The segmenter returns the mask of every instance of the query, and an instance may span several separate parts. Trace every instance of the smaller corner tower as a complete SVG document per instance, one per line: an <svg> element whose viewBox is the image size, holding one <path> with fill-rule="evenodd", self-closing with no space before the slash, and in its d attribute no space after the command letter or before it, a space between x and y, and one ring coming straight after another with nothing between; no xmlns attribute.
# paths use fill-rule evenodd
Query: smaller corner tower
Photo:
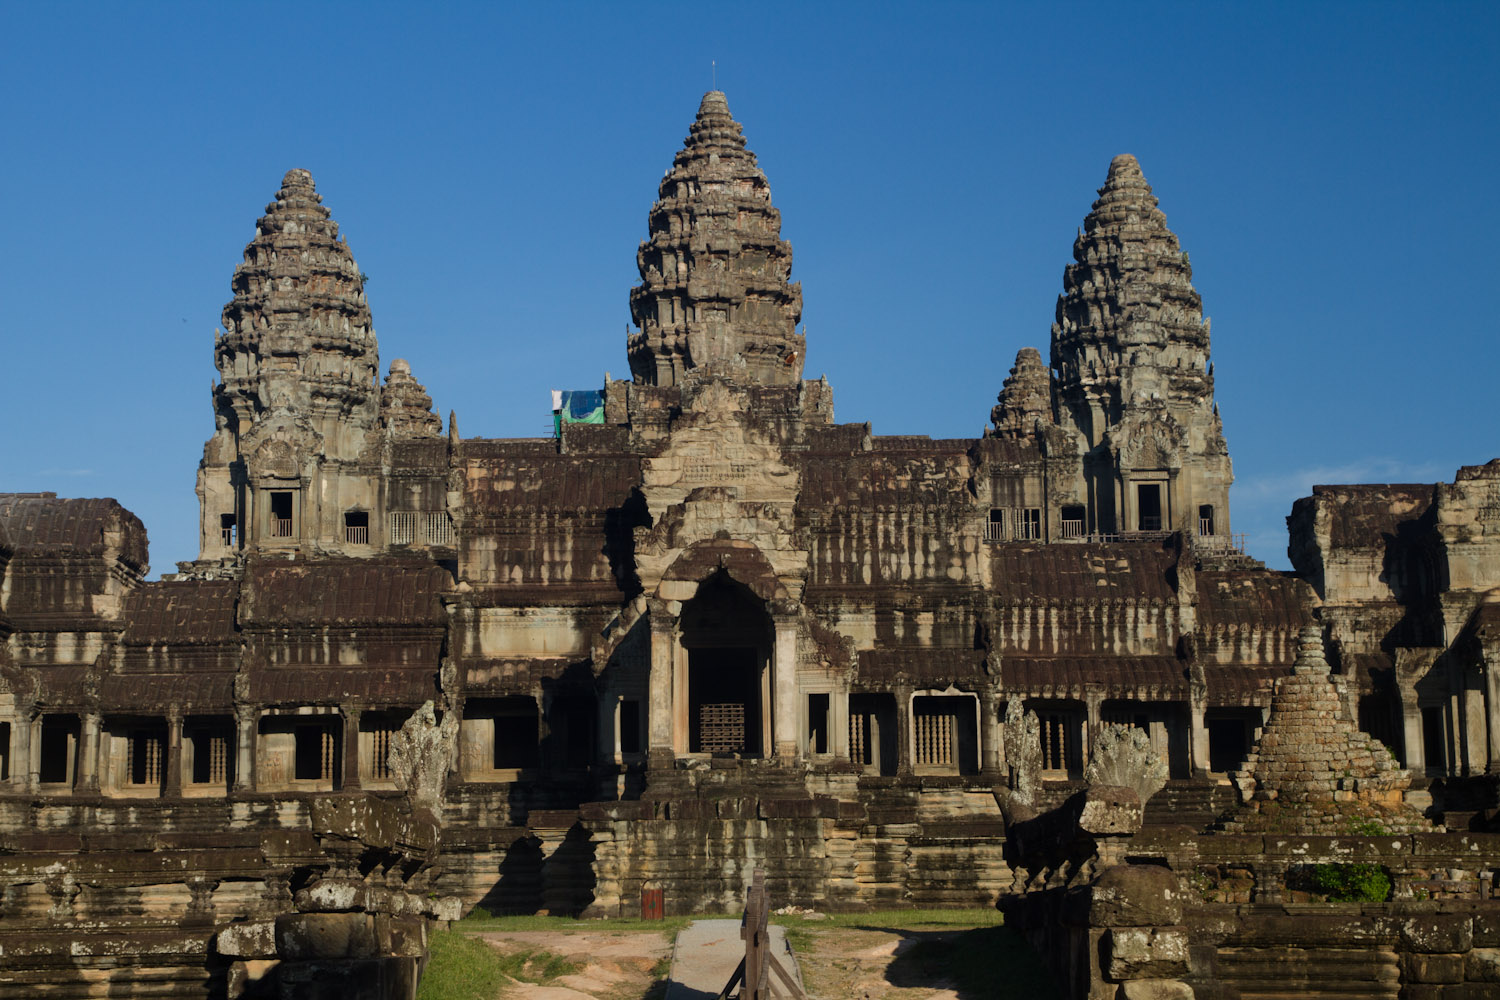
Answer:
<svg viewBox="0 0 1500 1000"><path fill-rule="evenodd" d="M1060 425L1078 434L1085 447L1084 470L1093 530L1126 532L1183 531L1195 536L1226 537L1229 531L1228 490L1234 476L1213 393L1209 322L1203 318L1200 296L1191 283L1192 269L1134 156L1116 156L1073 248L1074 262L1067 267L1052 329L1051 356Z"/></svg>
<svg viewBox="0 0 1500 1000"><path fill-rule="evenodd" d="M379 431L381 398L377 382L378 350L360 270L306 169L289 170L232 276L233 297L222 312L223 332L216 338L215 360L221 381L212 389L216 429L206 444L197 482L200 501L200 560L224 559L249 548L294 549L315 542L337 550L345 534L342 518L346 508L366 513L375 505L374 486L358 469Z"/></svg>

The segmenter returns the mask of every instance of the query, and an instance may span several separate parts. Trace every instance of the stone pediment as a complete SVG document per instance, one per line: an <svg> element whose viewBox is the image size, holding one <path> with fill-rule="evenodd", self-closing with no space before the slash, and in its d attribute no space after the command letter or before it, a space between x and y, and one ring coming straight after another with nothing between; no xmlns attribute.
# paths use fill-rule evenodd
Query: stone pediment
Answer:
<svg viewBox="0 0 1500 1000"><path fill-rule="evenodd" d="M807 572L808 555L795 533L795 507L800 488L799 469L785 461L780 445L748 418L743 393L715 378L690 395L660 454L642 460L642 489L652 520L652 527L636 529L636 569L643 586L650 592L659 586L669 570L689 548L711 540L752 547L761 553L790 592L799 593Z"/></svg>
<svg viewBox="0 0 1500 1000"><path fill-rule="evenodd" d="M1165 409L1160 410L1132 413L1109 431L1108 440L1116 459L1117 467L1122 470L1163 470L1180 468L1183 454L1183 430Z"/></svg>
<svg viewBox="0 0 1500 1000"><path fill-rule="evenodd" d="M665 447L659 454L642 460L642 487L653 520L659 520L668 507L687 501L692 491L704 488L730 488L742 501L794 504L801 485L797 469L784 461L780 446L748 421L743 394L715 379L692 396L672 430Z"/></svg>
<svg viewBox="0 0 1500 1000"><path fill-rule="evenodd" d="M290 410L272 411L257 422L239 441L240 453L246 464L248 476L253 480L266 478L287 479L299 478L308 457L323 454L323 439L306 418Z"/></svg>

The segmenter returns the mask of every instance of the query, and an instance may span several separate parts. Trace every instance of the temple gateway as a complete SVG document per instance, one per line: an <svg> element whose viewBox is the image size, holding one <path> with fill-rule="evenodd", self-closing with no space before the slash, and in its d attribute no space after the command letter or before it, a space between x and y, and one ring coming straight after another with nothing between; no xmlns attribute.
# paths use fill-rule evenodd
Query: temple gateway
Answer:
<svg viewBox="0 0 1500 1000"><path fill-rule="evenodd" d="M707 93L649 211L626 346L630 375L563 398L550 438L463 439L403 360L382 368L359 268L307 170L289 170L246 247L214 347L213 426L198 470L200 557L150 582L144 525L114 500L0 493L0 995L92 984L115 995L244 995L316 979L318 961L360 958L298 949L298 929L335 919L367 926L384 996L410 986L428 920L467 911L637 914L644 890L661 888L668 912L734 911L756 865L778 901L829 909L982 904L1083 883L1112 857L1100 832L1085 859L1063 850L1037 862L1017 832L1086 792L1085 770L1128 729L1166 781L1143 795L1134 851L1184 872L1219 848L1195 847L1194 860L1140 845L1168 827L1235 838L1330 775L1327 797L1414 839L1462 828L1486 846L1500 762L1500 460L1460 469L1451 483L1316 487L1288 517L1293 573L1272 571L1246 554L1230 520L1231 462L1215 395L1209 331L1188 262L1134 156L1116 156L1073 244L1046 351L1019 349L982 438L937 440L835 422L831 384L803 377L802 294L766 179L720 92ZM1268 875L1238 900L1229 861L1215 863L1230 904L1281 900ZM1334 772L1315 746L1321 732L1352 748ZM1304 832L1341 833L1338 808L1320 806ZM1484 845L1441 869L1488 870Z"/></svg>

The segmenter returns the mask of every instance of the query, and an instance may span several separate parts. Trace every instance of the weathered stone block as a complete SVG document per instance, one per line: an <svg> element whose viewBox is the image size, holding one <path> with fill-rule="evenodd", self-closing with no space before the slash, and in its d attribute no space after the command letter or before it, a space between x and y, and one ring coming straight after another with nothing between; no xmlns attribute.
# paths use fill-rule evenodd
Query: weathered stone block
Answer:
<svg viewBox="0 0 1500 1000"><path fill-rule="evenodd" d="M219 932L216 939L216 946L220 955L233 958L256 958L271 957L276 954L276 924L268 920L234 924Z"/></svg>
<svg viewBox="0 0 1500 1000"><path fill-rule="evenodd" d="M1120 980L1143 978L1173 978L1186 974L1188 970L1189 943L1187 931L1183 928L1155 928L1131 927L1111 929L1106 936L1107 974L1111 979Z"/></svg>
<svg viewBox="0 0 1500 1000"><path fill-rule="evenodd" d="M307 913L281 916L276 919L277 951L283 959L300 960L374 957L379 952L371 917L362 913Z"/></svg>
<svg viewBox="0 0 1500 1000"><path fill-rule="evenodd" d="M1141 979L1127 982L1121 985L1119 992L1120 1000L1194 1000L1195 995L1193 989L1182 981L1163 979Z"/></svg>
<svg viewBox="0 0 1500 1000"><path fill-rule="evenodd" d="M1400 931L1402 942L1410 951L1429 954L1467 952L1472 946L1472 919L1466 915L1435 915L1408 918L1402 922Z"/></svg>
<svg viewBox="0 0 1500 1000"><path fill-rule="evenodd" d="M1458 983L1464 981L1465 967L1464 955L1459 954L1427 954L1408 952L1401 955L1402 976L1404 981L1416 983L1443 984Z"/></svg>
<svg viewBox="0 0 1500 1000"><path fill-rule="evenodd" d="M1500 948L1500 913L1490 912L1479 912L1474 915L1472 933L1474 948Z"/></svg>
<svg viewBox="0 0 1500 1000"><path fill-rule="evenodd" d="M1476 947L1465 956L1464 978L1469 981L1483 983L1500 983L1500 948L1490 947Z"/></svg>
<svg viewBox="0 0 1500 1000"><path fill-rule="evenodd" d="M1093 883L1087 921L1095 927L1136 927L1174 925L1181 921L1181 890L1176 876L1168 869L1152 865L1121 865L1106 870Z"/></svg>
<svg viewBox="0 0 1500 1000"><path fill-rule="evenodd" d="M1086 792L1078 823L1083 831L1093 834L1130 834L1139 830L1143 823L1144 810L1139 797L1134 789L1118 786L1092 786Z"/></svg>

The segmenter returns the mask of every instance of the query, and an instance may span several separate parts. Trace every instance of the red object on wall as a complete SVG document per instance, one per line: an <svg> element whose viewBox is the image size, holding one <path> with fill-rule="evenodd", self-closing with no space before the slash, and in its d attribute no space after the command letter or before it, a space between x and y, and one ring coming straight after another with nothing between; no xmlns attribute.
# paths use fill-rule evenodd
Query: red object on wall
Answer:
<svg viewBox="0 0 1500 1000"><path fill-rule="evenodd" d="M643 888L641 902L641 920L664 920L664 890L660 888Z"/></svg>

